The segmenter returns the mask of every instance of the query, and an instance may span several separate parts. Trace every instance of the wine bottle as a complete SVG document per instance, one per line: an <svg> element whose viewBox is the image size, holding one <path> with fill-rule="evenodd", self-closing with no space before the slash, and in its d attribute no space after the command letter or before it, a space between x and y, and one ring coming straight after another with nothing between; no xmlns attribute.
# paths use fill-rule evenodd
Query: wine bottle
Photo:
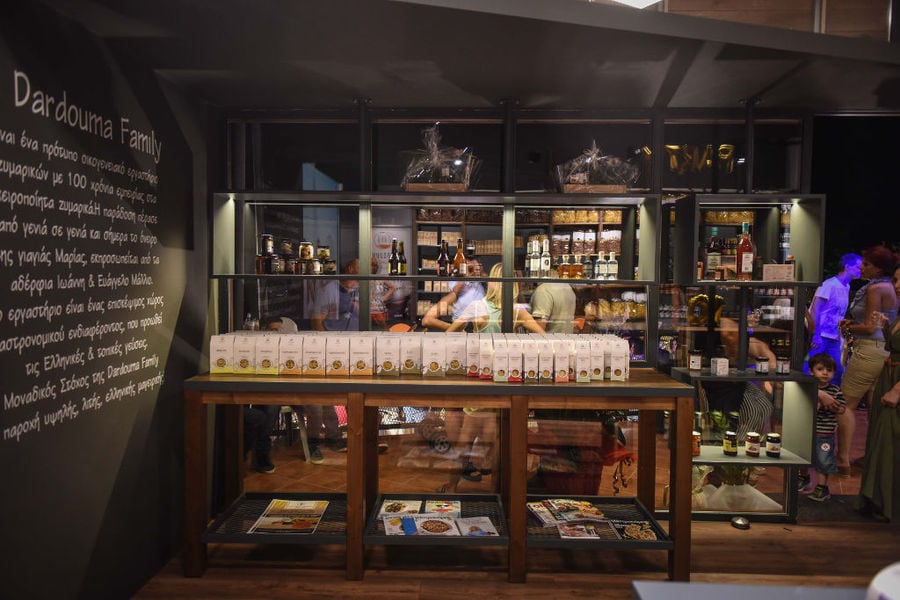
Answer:
<svg viewBox="0 0 900 600"><path fill-rule="evenodd" d="M569 259L569 255L563 255L558 264L558 274L559 278L567 279L571 276Z"/></svg>
<svg viewBox="0 0 900 600"><path fill-rule="evenodd" d="M586 254L584 259L583 266L584 279L594 279L594 262L592 259L590 254Z"/></svg>
<svg viewBox="0 0 900 600"><path fill-rule="evenodd" d="M446 240L442 240L439 254L437 260L437 276L451 276L452 264L449 258L448 249L448 244Z"/></svg>
<svg viewBox="0 0 900 600"><path fill-rule="evenodd" d="M402 240L398 242L398 257L399 261L398 266L398 275L407 275L408 271L407 266L407 259L405 255L404 248L404 243Z"/></svg>
<svg viewBox="0 0 900 600"><path fill-rule="evenodd" d="M540 241L536 239L531 242L532 247L530 271L530 276L533 278L539 278L541 275L541 256Z"/></svg>
<svg viewBox="0 0 900 600"><path fill-rule="evenodd" d="M398 242L397 238L392 238L391 251L388 262L389 266L389 274L394 276L399 275L399 263Z"/></svg>
<svg viewBox="0 0 900 600"><path fill-rule="evenodd" d="M609 255L609 259L607 263L607 279L618 279L618 262L616 258L616 253L612 250Z"/></svg>
<svg viewBox="0 0 900 600"><path fill-rule="evenodd" d="M717 227L712 227L710 237L706 245L706 255L705 259L707 278L711 278L715 279L714 275L718 270L721 265L722 259L722 249L720 245L720 240Z"/></svg>
<svg viewBox="0 0 900 600"><path fill-rule="evenodd" d="M542 249L540 257L540 278L549 278L551 273L551 259L549 238L545 238L542 242Z"/></svg>
<svg viewBox="0 0 900 600"><path fill-rule="evenodd" d="M753 245L749 231L749 222L742 222L741 229L741 235L737 247L737 261L736 263L738 280L752 280L754 264L754 254Z"/></svg>
<svg viewBox="0 0 900 600"><path fill-rule="evenodd" d="M597 280L603 280L607 278L608 268L608 263L605 257L605 253L601 251L598 254L594 269L594 278Z"/></svg>
<svg viewBox="0 0 900 600"><path fill-rule="evenodd" d="M526 242L526 247L524 260L523 265L523 277L527 278L531 277L531 271L532 249L532 243L530 240Z"/></svg>
<svg viewBox="0 0 900 600"><path fill-rule="evenodd" d="M453 276L465 277L467 273L467 264L463 247L463 239L458 237L456 254L453 261L452 272Z"/></svg>

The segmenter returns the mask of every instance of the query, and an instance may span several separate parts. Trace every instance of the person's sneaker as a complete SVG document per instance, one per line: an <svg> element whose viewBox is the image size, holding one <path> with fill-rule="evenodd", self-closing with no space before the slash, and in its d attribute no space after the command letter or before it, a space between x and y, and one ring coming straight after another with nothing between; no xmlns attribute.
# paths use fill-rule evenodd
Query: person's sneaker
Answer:
<svg viewBox="0 0 900 600"><path fill-rule="evenodd" d="M822 502L827 500L831 498L831 495L827 486L817 485L811 494L807 496L809 499L818 502Z"/></svg>
<svg viewBox="0 0 900 600"><path fill-rule="evenodd" d="M811 480L809 476L799 475L798 478L798 482L797 487L798 491L804 491L810 484Z"/></svg>
<svg viewBox="0 0 900 600"><path fill-rule="evenodd" d="M326 446L331 450L337 452L347 452L347 446L346 442L342 439L338 440L326 442Z"/></svg>
<svg viewBox="0 0 900 600"><path fill-rule="evenodd" d="M260 473L269 474L275 472L275 467L273 463L269 459L265 459L264 461L258 464L254 468L254 470Z"/></svg>
<svg viewBox="0 0 900 600"><path fill-rule="evenodd" d="M317 447L313 447L315 448L310 448L309 462L313 464L322 464L324 461L324 459L320 449Z"/></svg>

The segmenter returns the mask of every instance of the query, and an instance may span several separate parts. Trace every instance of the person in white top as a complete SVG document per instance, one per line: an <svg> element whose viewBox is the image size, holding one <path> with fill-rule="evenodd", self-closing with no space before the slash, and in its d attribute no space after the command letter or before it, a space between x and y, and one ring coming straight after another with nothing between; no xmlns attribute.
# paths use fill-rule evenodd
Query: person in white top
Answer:
<svg viewBox="0 0 900 600"><path fill-rule="evenodd" d="M837 365L832 382L839 387L844 369L841 361L842 349L842 337L839 327L840 320L844 318L849 302L850 281L859 278L862 259L861 255L850 253L841 257L841 271L836 275L827 279L817 288L809 310L812 335L810 345L810 355L818 353L826 353L833 357Z"/></svg>

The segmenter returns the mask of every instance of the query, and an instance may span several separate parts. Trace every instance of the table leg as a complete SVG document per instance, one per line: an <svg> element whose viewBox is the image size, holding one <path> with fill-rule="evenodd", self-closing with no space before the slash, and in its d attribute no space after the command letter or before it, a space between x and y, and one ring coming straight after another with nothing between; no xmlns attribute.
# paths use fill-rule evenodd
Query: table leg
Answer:
<svg viewBox="0 0 900 600"><path fill-rule="evenodd" d="M509 446L509 459L507 463L507 473L509 497L504 499L507 513L507 522L509 529L509 566L508 581L522 584L526 579L527 525L526 505L527 483L527 434L528 398L523 396L513 396L510 403L508 448Z"/></svg>
<svg viewBox="0 0 900 600"><path fill-rule="evenodd" d="M207 407L202 401L202 392L188 392L184 393L184 503L184 546L182 556L182 565L185 576L192 577L202 576L206 568L207 560L207 547L200 539L207 522L206 490L207 480Z"/></svg>
<svg viewBox="0 0 900 600"><path fill-rule="evenodd" d="M694 399L690 396L676 398L676 411L670 418L670 492L669 533L674 542L674 548L669 554L669 576L671 580L690 581L691 523L691 491L693 407Z"/></svg>
<svg viewBox="0 0 900 600"><path fill-rule="evenodd" d="M637 497L648 511L652 513L656 510L655 503L656 477L656 426L657 410L640 410L638 420L638 478Z"/></svg>
<svg viewBox="0 0 900 600"><path fill-rule="evenodd" d="M363 541L366 513L366 492L368 465L372 460L367 458L366 445L366 437L371 426L371 419L366 418L364 403L364 395L359 393L349 393L347 400L348 430L347 450L347 493L346 497L347 507L346 536L346 577L350 580L359 580L363 579L364 563L364 545ZM375 485L377 485L377 461L375 467Z"/></svg>

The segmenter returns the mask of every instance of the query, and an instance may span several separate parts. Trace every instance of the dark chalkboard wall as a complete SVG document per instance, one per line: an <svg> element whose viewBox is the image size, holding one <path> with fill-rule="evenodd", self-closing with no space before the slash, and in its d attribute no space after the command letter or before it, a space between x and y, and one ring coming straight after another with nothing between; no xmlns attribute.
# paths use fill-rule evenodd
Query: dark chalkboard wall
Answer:
<svg viewBox="0 0 900 600"><path fill-rule="evenodd" d="M205 318L204 255L195 249L194 218L203 218L203 198L196 194L193 170L196 158L179 124L192 118L154 76L120 60L95 37L33 1L6 6L0 26L0 264L0 359L3 371L0 411L0 526L5 554L0 564L0 598L128 597L177 550L181 491L181 381L196 372Z"/></svg>

